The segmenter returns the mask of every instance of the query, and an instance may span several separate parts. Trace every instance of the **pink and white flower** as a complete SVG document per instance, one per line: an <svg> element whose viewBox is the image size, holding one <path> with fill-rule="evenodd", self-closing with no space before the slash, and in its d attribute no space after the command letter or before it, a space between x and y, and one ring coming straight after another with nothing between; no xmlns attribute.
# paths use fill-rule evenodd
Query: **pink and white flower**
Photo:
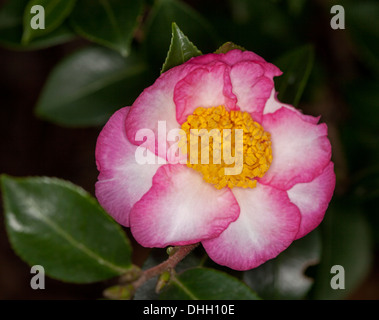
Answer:
<svg viewBox="0 0 379 320"><path fill-rule="evenodd" d="M209 256L217 263L238 270L247 270L258 266L266 261L275 257L295 240L304 236L320 224L333 194L335 183L334 167L331 161L331 146L327 136L327 126L317 118L303 114L293 107L278 101L272 77L281 75L281 70L250 51L232 50L225 54L208 54L194 58L162 74L153 85L145 89L131 107L122 108L112 116L99 135L96 150L97 167L100 173L96 185L96 195L100 203L117 222L131 229L132 234L141 245L148 247L165 247L171 245L185 245L201 242ZM170 156L158 150L166 150L171 143L157 138L150 144L135 139L139 129L148 128L158 137L158 121L166 121L168 131L182 126L198 107L213 108L221 105L228 111L247 112L255 122L262 126L271 136L272 160L268 170L262 176L252 177L256 182L256 187L242 188L237 186L218 189L204 180L200 173L185 165L170 163ZM136 162L135 153L142 143L156 160L154 164L141 165Z"/></svg>

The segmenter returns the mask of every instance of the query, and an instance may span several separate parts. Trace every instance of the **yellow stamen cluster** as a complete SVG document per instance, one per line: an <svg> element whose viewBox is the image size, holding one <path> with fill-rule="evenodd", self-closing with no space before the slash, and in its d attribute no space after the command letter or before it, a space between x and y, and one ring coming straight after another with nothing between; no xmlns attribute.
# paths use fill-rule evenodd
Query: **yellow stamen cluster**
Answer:
<svg viewBox="0 0 379 320"><path fill-rule="evenodd" d="M225 187L234 188L232 187L254 188L256 185L255 177L262 177L269 168L272 161L271 137L269 133L265 131L261 125L253 120L251 116L247 112L235 111L228 112L223 105L217 107L205 108L201 107L197 108L192 115L188 116L187 120L181 127L184 133L179 144L183 153L187 153L187 166L196 170L203 174L203 179L212 184L218 189ZM241 167L238 174L225 174L227 168L232 168L236 166L238 161L232 163L225 158L224 150L227 145L225 141L227 137L223 135L224 129L230 129L231 135L229 138L231 150L227 150L234 159L237 159L238 154L242 155ZM205 132L200 129L206 129L208 133L217 128L221 135L217 136L208 135L209 143L204 147L201 143L201 134L196 135L192 132ZM243 129L243 144L236 144L237 130L234 129ZM204 153L209 153L209 163L202 163L201 155ZM198 151L191 155L191 145L198 145ZM220 149L214 147L222 145Z"/></svg>

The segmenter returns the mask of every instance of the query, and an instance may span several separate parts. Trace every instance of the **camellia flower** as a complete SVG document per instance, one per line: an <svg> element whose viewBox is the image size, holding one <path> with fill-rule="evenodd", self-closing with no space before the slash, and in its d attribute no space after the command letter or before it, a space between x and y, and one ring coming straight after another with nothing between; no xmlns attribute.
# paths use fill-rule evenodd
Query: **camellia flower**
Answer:
<svg viewBox="0 0 379 320"><path fill-rule="evenodd" d="M135 239L144 247L165 247L169 245L185 245L201 242L209 256L217 263L238 270L249 270L275 257L295 240L304 236L320 224L333 194L335 183L334 165L331 161L331 146L327 136L327 125L318 123L319 118L303 114L292 106L279 102L272 77L281 75L281 70L250 51L232 50L224 54L208 54L196 57L162 74L153 85L145 89L131 107L122 108L112 116L99 135L96 150L97 167L100 173L96 185L96 194L100 203L117 222L130 228ZM233 174L224 174L234 166L224 158L217 162L190 161L191 142L186 139L169 139L160 132L164 123L166 132L181 128L181 137L190 138L192 129L243 130L243 148L231 147L231 153L242 155L240 166ZM216 142L221 143L221 150L226 150L226 137L220 140L213 138L206 150L216 154ZM181 161L171 152L174 144L181 148ZM142 150L148 161L142 165L135 155ZM193 157L200 159L202 150Z"/></svg>

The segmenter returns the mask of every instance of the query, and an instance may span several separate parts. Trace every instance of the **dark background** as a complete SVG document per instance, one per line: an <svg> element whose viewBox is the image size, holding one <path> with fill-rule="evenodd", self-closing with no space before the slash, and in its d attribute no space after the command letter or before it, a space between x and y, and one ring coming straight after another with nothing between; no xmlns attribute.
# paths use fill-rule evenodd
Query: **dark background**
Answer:
<svg viewBox="0 0 379 320"><path fill-rule="evenodd" d="M46 176L57 177L68 180L82 187L93 194L97 175L94 156L96 140L101 128L74 129L61 127L38 119L34 114L34 108L47 77L52 69L61 59L79 48L89 44L84 40L76 40L66 44L31 52L21 52L0 48L0 173L16 176ZM323 121L327 122L333 147L333 159L340 172L336 193L343 195L348 187L349 171L349 164L338 129L351 114L344 93L340 88L341 79L352 79L366 76L367 68L362 65L356 53L357 49L345 31L335 31L328 27L330 17L321 9L326 1L313 1L313 14L301 20L302 31L315 46L318 61L324 64L328 77L322 92L317 99L317 104L304 102L301 106L306 113L323 115ZM80 285L67 284L46 277L46 290L31 290L30 285L30 267L14 254L7 239L2 215L0 221L0 299L86 299L99 298L106 284ZM366 279L348 298L353 299L379 299L379 262L377 246L376 253L371 270ZM225 1L189 1L194 7L205 15L216 5ZM141 264L149 251L133 242L135 263ZM267 45L268 59L275 56ZM228 31L218 29L228 37ZM221 16L225 14L220 4ZM217 16L213 13L212 20Z"/></svg>

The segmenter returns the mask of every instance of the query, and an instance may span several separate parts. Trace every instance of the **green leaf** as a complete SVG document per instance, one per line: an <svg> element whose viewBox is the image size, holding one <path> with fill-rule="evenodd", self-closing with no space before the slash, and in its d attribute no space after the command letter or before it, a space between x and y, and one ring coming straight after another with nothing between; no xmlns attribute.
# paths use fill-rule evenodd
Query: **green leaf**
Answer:
<svg viewBox="0 0 379 320"><path fill-rule="evenodd" d="M143 2L142 0L80 0L75 7L71 17L71 23L75 31L84 38L117 51L123 56L127 56L130 51L130 47L137 23L137 19L141 13Z"/></svg>
<svg viewBox="0 0 379 320"><path fill-rule="evenodd" d="M23 33L23 19L25 8L29 1L27 0L13 0L8 2L0 9L0 44L11 49L24 50L33 50L47 47L59 44L70 40L74 38L74 35L69 28L63 24L49 33L40 37L33 39L27 44L23 44L21 40Z"/></svg>
<svg viewBox="0 0 379 320"><path fill-rule="evenodd" d="M162 67L161 73L166 72L166 71L187 61L191 58L203 54L197 48L183 33L174 22L172 25L172 35L170 47L165 61Z"/></svg>
<svg viewBox="0 0 379 320"><path fill-rule="evenodd" d="M100 47L90 47L75 53L67 58L57 65L49 77L40 97L36 110L38 116L58 124L66 126L86 126L101 125L105 123L113 112L122 107L131 105L145 87L149 79L147 65L134 53L125 59L112 50Z"/></svg>
<svg viewBox="0 0 379 320"><path fill-rule="evenodd" d="M75 4L76 0L31 0L27 5L24 12L23 23L24 29L22 39L22 44L28 44L32 39L40 37L42 35L47 34L58 28L68 16L71 12ZM42 12L31 13L32 7L38 5L44 8L44 29L33 29L31 23L33 18L43 14Z"/></svg>
<svg viewBox="0 0 379 320"><path fill-rule="evenodd" d="M283 252L276 258L265 263L257 268L244 272L243 279L252 289L256 291L258 295L264 299L303 299L310 289L313 283L312 279L306 276L304 272L308 267L319 262L321 251L321 239L319 230L315 230L310 234L303 238L295 241L290 247Z"/></svg>
<svg viewBox="0 0 379 320"><path fill-rule="evenodd" d="M309 45L306 45L289 52L285 54L275 61L274 64L280 68L283 73L280 77L275 78L275 86L278 93L278 97L280 101L288 103L297 106L303 93L312 69L314 61L314 51L313 47Z"/></svg>
<svg viewBox="0 0 379 320"><path fill-rule="evenodd" d="M131 247L120 226L113 221L90 195L81 188L70 183L59 179L43 177L29 178L13 178L2 174L1 179L7 232L13 248L18 255L30 265L42 265L48 275L59 280L77 283L87 283L104 280L124 273L131 268Z"/></svg>
<svg viewBox="0 0 379 320"><path fill-rule="evenodd" d="M361 212L361 208L345 198L340 200L335 198L330 207L322 225L323 237L323 250L321 259L321 263L317 266L315 281L311 296L315 299L343 299L353 292L369 272L372 259L372 241L369 226L365 217ZM330 269L335 265L339 265L343 267L345 271L345 289L332 289L330 284L333 276Z"/></svg>
<svg viewBox="0 0 379 320"><path fill-rule="evenodd" d="M205 268L194 268L186 271L173 277L170 284L167 289L162 292L160 298L164 299L181 300L230 300L258 300L259 298L252 290L239 280L223 272Z"/></svg>
<svg viewBox="0 0 379 320"><path fill-rule="evenodd" d="M167 55L167 49L170 45L171 38L170 37L173 22L180 26L182 32L203 52L212 52L217 44L216 38L214 31L207 21L194 10L183 2L175 0L158 0L153 7L146 23L146 38L144 43L146 52L150 63L152 64L153 68L160 68Z"/></svg>

